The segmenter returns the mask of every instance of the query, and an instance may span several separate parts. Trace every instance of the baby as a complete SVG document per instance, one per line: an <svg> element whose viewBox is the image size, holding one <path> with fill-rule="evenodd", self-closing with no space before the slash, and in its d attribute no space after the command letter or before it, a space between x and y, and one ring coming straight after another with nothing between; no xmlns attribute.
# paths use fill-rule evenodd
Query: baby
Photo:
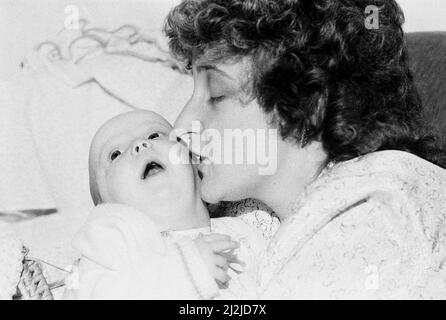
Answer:
<svg viewBox="0 0 446 320"><path fill-rule="evenodd" d="M73 245L83 255L70 279L72 289L67 291L66 297L85 299L191 299L195 298L210 299L219 296L225 287L227 292L243 291L248 282L239 280L239 271L252 272L266 247L267 241L256 228L238 218L226 218L210 219L208 211L200 196L200 180L196 169L190 162L188 149L169 136L172 126L158 114L147 111L133 111L118 116L105 123L96 134L91 144L89 162L91 196L96 206L85 225L74 239Z"/></svg>

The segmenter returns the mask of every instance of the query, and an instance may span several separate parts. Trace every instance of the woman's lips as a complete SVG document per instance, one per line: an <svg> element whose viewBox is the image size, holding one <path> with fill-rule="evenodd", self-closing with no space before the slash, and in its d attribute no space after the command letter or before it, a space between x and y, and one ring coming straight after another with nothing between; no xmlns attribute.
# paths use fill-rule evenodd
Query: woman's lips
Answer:
<svg viewBox="0 0 446 320"><path fill-rule="evenodd" d="M202 162L202 158L199 154L195 153L189 149L189 158L192 164L200 164Z"/></svg>
<svg viewBox="0 0 446 320"><path fill-rule="evenodd" d="M197 169L198 176L201 180L207 175L208 171L207 167L211 162L209 159L201 154L200 150L194 150L194 143L192 143L192 139L193 133L188 133L184 134L177 138L178 142L189 150L189 159L192 164L196 165Z"/></svg>
<svg viewBox="0 0 446 320"><path fill-rule="evenodd" d="M202 180L204 176L203 177L203 172L199 169L197 169L197 173L200 180Z"/></svg>
<svg viewBox="0 0 446 320"><path fill-rule="evenodd" d="M199 160L201 156L201 145L200 134L196 133L189 132L177 137L177 141L182 145L188 149L193 157L194 158Z"/></svg>
<svg viewBox="0 0 446 320"><path fill-rule="evenodd" d="M197 165L198 173L201 180L209 174L209 169L210 161L205 158L201 158L202 161Z"/></svg>

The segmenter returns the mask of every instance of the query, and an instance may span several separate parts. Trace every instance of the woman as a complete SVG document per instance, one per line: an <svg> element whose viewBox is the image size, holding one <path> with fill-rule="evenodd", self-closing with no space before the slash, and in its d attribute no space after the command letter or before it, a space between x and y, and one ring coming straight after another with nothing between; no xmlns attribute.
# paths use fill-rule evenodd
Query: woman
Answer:
<svg viewBox="0 0 446 320"><path fill-rule="evenodd" d="M165 26L172 52L190 65L194 79L194 93L177 120L176 127L192 134L200 130L213 129L224 135L225 129L257 130L278 129L280 138L277 142L277 170L271 175L258 174L259 164L218 164L209 159L199 166L202 176L201 191L203 200L210 203L239 200L251 197L261 200L274 210L282 223L256 276L256 298L446 298L446 272L443 268L446 257L446 191L445 150L435 146L435 140L423 127L420 101L407 65L407 55L402 28L403 14L394 0L359 1L343 0L185 0L170 13ZM367 25L366 7L371 3L379 10L379 25L377 29ZM191 125L193 121L200 121L201 129Z"/></svg>

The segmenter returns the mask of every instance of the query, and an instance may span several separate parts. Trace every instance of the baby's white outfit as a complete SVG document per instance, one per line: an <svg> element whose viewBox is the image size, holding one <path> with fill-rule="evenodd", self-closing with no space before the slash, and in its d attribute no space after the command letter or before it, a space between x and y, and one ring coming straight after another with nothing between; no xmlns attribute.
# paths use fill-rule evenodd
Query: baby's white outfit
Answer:
<svg viewBox="0 0 446 320"><path fill-rule="evenodd" d="M93 209L88 220L73 240L73 246L81 253L82 257L76 266L75 270L67 280L69 284L65 297L72 299L210 299L225 295L226 290L239 292L244 286L248 290L255 290L254 280L247 275L258 274L254 271L266 250L268 239L273 235L266 236L252 224L253 218L269 219L272 224L276 222L266 212L258 211L250 213L252 219L231 217L211 219L211 227L179 231L162 231L143 213L127 206L116 204L102 204ZM240 241L240 248L236 250L237 257L246 264L243 273L239 274L232 271L228 289L221 291L213 278L212 278L193 241L200 233L205 234L210 232L226 234L236 241Z"/></svg>

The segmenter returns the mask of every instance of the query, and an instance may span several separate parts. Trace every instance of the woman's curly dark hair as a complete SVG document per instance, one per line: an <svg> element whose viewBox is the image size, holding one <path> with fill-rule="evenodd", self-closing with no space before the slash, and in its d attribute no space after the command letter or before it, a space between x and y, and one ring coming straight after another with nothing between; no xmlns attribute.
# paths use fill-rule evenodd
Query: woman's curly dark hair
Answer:
<svg viewBox="0 0 446 320"><path fill-rule="evenodd" d="M405 38L402 28L404 17L402 11L394 0L185 0L173 9L166 20L165 31L170 40L170 47L175 56L186 61L191 61L203 55L216 60L230 57L247 56L252 58L252 90L265 112L271 114L284 139L294 139L303 145L314 140L321 140L331 161L344 161L375 151L390 149L408 151L441 166L446 167L446 151L438 146L435 137L429 133L422 117L422 106L409 69ZM377 30L366 26L367 13L365 8L374 4L379 10Z"/></svg>

